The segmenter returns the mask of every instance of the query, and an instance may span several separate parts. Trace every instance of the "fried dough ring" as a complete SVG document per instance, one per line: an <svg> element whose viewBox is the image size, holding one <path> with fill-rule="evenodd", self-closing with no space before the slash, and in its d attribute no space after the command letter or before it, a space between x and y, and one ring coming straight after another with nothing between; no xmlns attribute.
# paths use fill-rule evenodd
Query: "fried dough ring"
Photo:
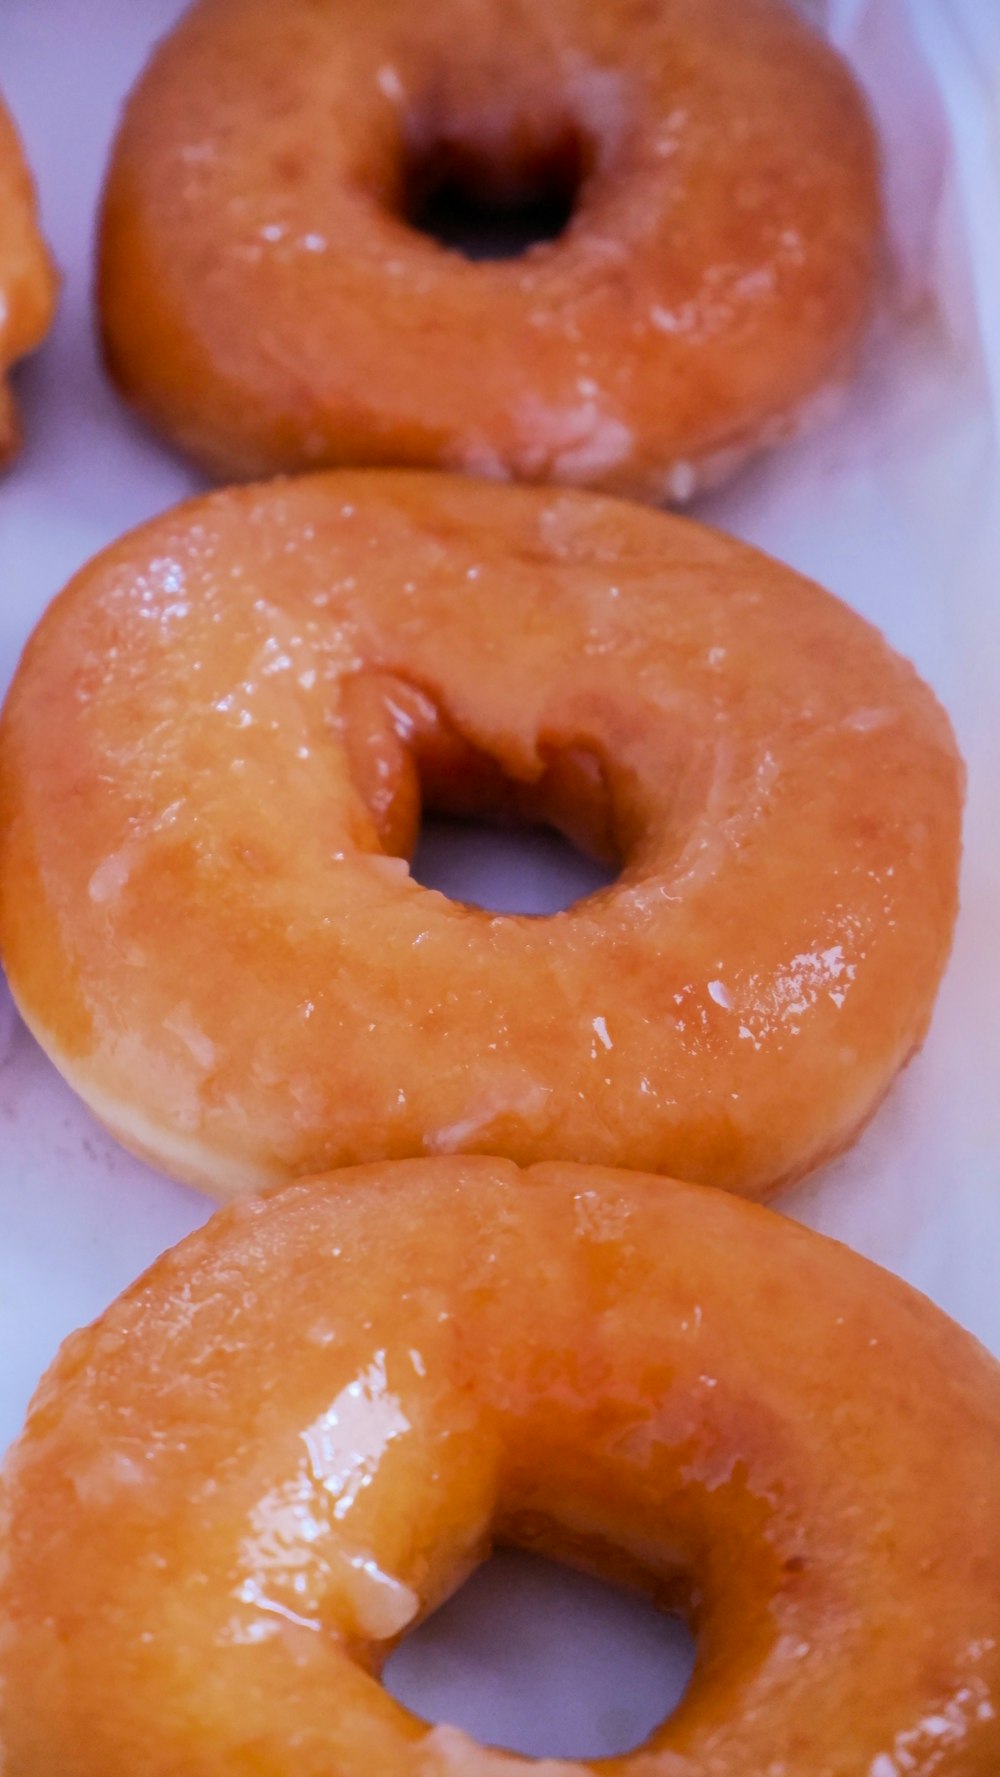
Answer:
<svg viewBox="0 0 1000 1777"><path fill-rule="evenodd" d="M72 1338L44 1383L3 1477L4 1558L0 1592L0 1731L6 1777L561 1777L890 1777L996 1777L1000 1748L1000 1370L979 1346L915 1292L835 1243L726 1194L596 1169L457 1158L371 1167L298 1184L224 1211L162 1261L91 1329ZM699 1649L693 1680L678 1710L636 1753L604 1762L524 1761L485 1749L447 1725L429 1729L383 1691L377 1676L396 1639L453 1590L496 1540L539 1550L641 1588L691 1621Z"/></svg>
<svg viewBox="0 0 1000 1777"><path fill-rule="evenodd" d="M14 122L0 101L0 467L4 466L17 450L21 432L6 373L14 363L40 345L52 322L57 286L55 273L39 228L34 188Z"/></svg>
<svg viewBox="0 0 1000 1777"><path fill-rule="evenodd" d="M683 499L798 425L818 393L846 376L870 307L880 208L876 148L862 97L844 63L784 0L546 0L543 6L452 0L421 7L410 0L200 0L156 51L128 105L110 168L102 229L100 296L109 365L125 394L154 425L222 480L336 465L438 467L533 481L585 484L656 501ZM422 193L443 183L498 205L549 193L573 210L566 230L517 258L473 262L410 224Z"/></svg>
<svg viewBox="0 0 1000 1777"><path fill-rule="evenodd" d="M0 727L0 947L19 1008L67 1078L120 1139L165 1169L214 1191L237 1191L337 1164L454 1150L626 1165L765 1194L849 1143L925 1032L955 912L962 771L945 716L911 669L847 607L767 557L682 519L595 497L396 472L336 473L204 497L154 520L98 557L53 605L28 646ZM423 801L445 810L549 822L622 870L614 885L549 918L498 916L420 887L407 868Z"/></svg>

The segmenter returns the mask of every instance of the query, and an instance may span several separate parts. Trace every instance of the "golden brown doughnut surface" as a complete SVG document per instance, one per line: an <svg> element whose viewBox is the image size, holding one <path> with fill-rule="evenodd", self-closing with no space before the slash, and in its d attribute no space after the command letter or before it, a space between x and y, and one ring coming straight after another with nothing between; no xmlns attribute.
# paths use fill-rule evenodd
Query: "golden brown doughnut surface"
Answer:
<svg viewBox="0 0 1000 1777"><path fill-rule="evenodd" d="M15 451L20 437L17 414L6 376L9 367L40 344L51 323L56 297L56 277L39 229L34 188L13 121L0 100L0 468Z"/></svg>
<svg viewBox="0 0 1000 1777"><path fill-rule="evenodd" d="M42 1386L3 1476L4 1558L0 1590L0 1742L6 1777L531 1777L942 1777L995 1777L1000 1758L1000 1374L986 1353L919 1295L842 1247L733 1197L652 1178L556 1164L530 1170L485 1158L398 1163L311 1180L223 1212L156 1266L92 1328L71 1338ZM526 1762L486 1750L448 1726L429 1728L388 1697L377 1676L397 1638L452 1592L495 1540L539 1549L642 1588L692 1622L699 1657L683 1704L638 1752L598 1763Z"/></svg>
<svg viewBox="0 0 1000 1777"><path fill-rule="evenodd" d="M624 1164L763 1194L848 1143L922 1037L950 940L955 904L962 771L945 716L909 666L842 603L755 551L685 520L582 493L518 489L413 473L335 473L204 497L156 519L99 556L56 601L27 648L0 726L0 948L20 1009L61 1070L119 1137L169 1171L215 1190L235 1191L340 1163L454 1151ZM616 884L549 918L502 916L452 901L414 882L407 867L423 800L436 808L550 822L622 869Z"/></svg>
<svg viewBox="0 0 1000 1777"><path fill-rule="evenodd" d="M99 282L109 364L125 393L155 425L220 478L349 464L444 467L504 478L586 484L655 500L682 499L797 423L809 398L846 374L869 306L879 211L876 153L863 101L845 65L785 0L550 0L535 6L487 0L282 0L199 0L154 55L126 110L107 183ZM443 183L501 204L548 190L573 208L566 230L516 258L474 263L410 224L419 191Z"/></svg>

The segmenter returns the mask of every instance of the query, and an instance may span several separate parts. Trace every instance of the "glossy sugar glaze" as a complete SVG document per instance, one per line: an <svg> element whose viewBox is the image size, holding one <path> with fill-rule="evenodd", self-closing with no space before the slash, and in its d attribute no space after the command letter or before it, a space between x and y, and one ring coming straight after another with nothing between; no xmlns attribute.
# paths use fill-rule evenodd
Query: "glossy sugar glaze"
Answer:
<svg viewBox="0 0 1000 1777"><path fill-rule="evenodd" d="M40 344L51 324L56 298L56 275L39 229L34 188L13 121L0 100L0 468L15 451L20 437L17 414L6 376L9 367Z"/></svg>
<svg viewBox="0 0 1000 1777"><path fill-rule="evenodd" d="M304 1182L224 1212L166 1257L92 1328L71 1338L43 1385L4 1472L0 1640L0 1752L12 1777L528 1777L749 1777L995 1777L1000 1757L1000 1371L986 1353L919 1295L838 1245L726 1194L597 1169L548 1164L521 1175L510 1163L477 1157L382 1165ZM496 1540L536 1549L641 1588L691 1620L699 1654L690 1689L675 1715L635 1754L593 1764L525 1761L483 1749L444 1723L429 1729L384 1693L377 1674L398 1638L453 1590Z"/></svg>
<svg viewBox="0 0 1000 1777"><path fill-rule="evenodd" d="M376 0L334 5L297 0L199 0L157 50L128 104L109 172L102 223L100 297L109 366L127 395L152 422L220 479L349 464L439 467L504 479L581 484L655 500L682 500L799 425L815 395L846 377L871 304L880 214L876 147L862 97L844 63L784 0L546 0L544 5ZM410 225L412 187L444 175L495 203L515 202L559 179L579 186L566 230L513 259L473 263Z"/></svg>
<svg viewBox="0 0 1000 1777"><path fill-rule="evenodd" d="M910 667L847 607L765 556L686 521L579 493L501 488L445 477L362 471L219 493L162 516L99 556L52 606L26 649L0 728L0 947L17 1004L59 1067L118 1136L166 1170L223 1193L356 1161L468 1150L656 1169L759 1196L806 1171L850 1140L924 1035L955 912L962 772L945 716ZM493 818L547 820L622 869L614 885L549 918L495 915L419 886L407 868L422 804Z"/></svg>

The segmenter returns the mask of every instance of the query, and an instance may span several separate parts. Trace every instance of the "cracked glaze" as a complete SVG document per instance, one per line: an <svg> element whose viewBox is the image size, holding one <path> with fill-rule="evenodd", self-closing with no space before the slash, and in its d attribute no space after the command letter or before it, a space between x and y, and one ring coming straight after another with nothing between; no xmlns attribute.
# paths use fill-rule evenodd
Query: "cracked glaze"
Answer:
<svg viewBox="0 0 1000 1777"><path fill-rule="evenodd" d="M849 1142L923 1035L950 940L955 903L962 772L946 720L929 691L868 625L827 594L753 551L686 521L577 493L490 487L441 476L339 473L210 496L163 516L96 559L58 600L28 646L0 729L0 938L12 988L29 1023L69 1079L118 1136L165 1168L220 1193L353 1161L465 1150L637 1166L761 1195ZM549 822L622 870L616 884L549 918L496 916L418 886L407 869L423 802L452 811Z"/></svg>
<svg viewBox="0 0 1000 1777"><path fill-rule="evenodd" d="M448 1158L369 1167L300 1183L229 1209L164 1259L91 1329L71 1339L41 1388L4 1472L0 1636L0 1748L7 1777L400 1777L996 1777L1000 1750L1000 1369L975 1342L913 1291L838 1245L727 1194L593 1168ZM690 1687L676 1712L632 1755L599 1762L527 1761L481 1747L451 1725L425 1725L387 1696L377 1677L397 1638L457 1587L494 1541L514 1542L637 1586L691 1621L699 1654Z"/></svg>

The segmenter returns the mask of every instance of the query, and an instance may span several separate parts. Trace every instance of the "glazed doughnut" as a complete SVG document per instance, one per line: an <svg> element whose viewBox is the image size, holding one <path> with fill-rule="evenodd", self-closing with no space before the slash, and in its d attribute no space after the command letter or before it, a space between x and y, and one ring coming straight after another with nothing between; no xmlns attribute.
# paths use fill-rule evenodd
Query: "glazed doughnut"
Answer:
<svg viewBox="0 0 1000 1777"><path fill-rule="evenodd" d="M34 188L13 121L0 100L0 468L16 450L20 434L15 406L6 374L12 364L36 348L49 329L55 306L56 277L39 229Z"/></svg>
<svg viewBox="0 0 1000 1777"><path fill-rule="evenodd" d="M947 721L928 690L865 622L820 589L751 549L679 518L577 492L510 488L415 472L356 471L220 492L160 516L98 557L52 606L25 652L0 726L0 943L12 990L31 1028L76 1089L120 1139L170 1173L227 1193L344 1163L458 1150L628 1165L764 1194L848 1143L922 1037L950 940L955 906L962 772ZM549 918L496 916L419 886L407 868L423 803L445 811L548 823L622 870L618 882Z"/></svg>
<svg viewBox="0 0 1000 1777"><path fill-rule="evenodd" d="M877 155L864 103L845 65L785 0L547 0L542 7L488 0L337 0L199 0L155 53L126 110L107 181L100 260L100 299L109 366L124 392L153 425L222 480L337 465L439 467L506 479L585 484L653 500L685 498L797 425L816 395L847 376L870 303L879 216ZM413 224L447 191L490 209L538 200L570 218L562 233L515 258L472 261Z"/></svg>
<svg viewBox="0 0 1000 1777"><path fill-rule="evenodd" d="M749 1777L996 1777L1000 1752L1000 1371L985 1351L915 1292L837 1244L737 1198L647 1177L551 1163L523 1175L502 1160L450 1158L368 1168L303 1182L223 1211L160 1263L92 1328L70 1339L42 1387L4 1474L4 1569L0 1584L0 1736L9 1777L444 1777ZM692 1622L699 1656L686 1698L639 1752L607 1763L528 1762L484 1749L449 1726L428 1727L388 1697L377 1677L396 1640L453 1591L496 1541L529 1547L642 1589Z"/></svg>

